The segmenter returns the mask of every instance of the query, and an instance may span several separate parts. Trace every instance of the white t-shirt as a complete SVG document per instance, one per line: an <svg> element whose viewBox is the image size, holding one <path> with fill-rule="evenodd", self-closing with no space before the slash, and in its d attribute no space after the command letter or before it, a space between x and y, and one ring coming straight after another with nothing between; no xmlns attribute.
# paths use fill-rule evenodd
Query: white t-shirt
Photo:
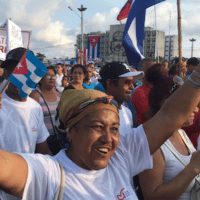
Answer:
<svg viewBox="0 0 200 200"><path fill-rule="evenodd" d="M121 105L122 108L117 110L119 110L120 123L119 130L120 135L124 135L125 134L130 133L130 131L133 127L133 119L132 114L129 108L128 108L123 105Z"/></svg>
<svg viewBox="0 0 200 200"><path fill-rule="evenodd" d="M92 76L90 80L91 83L95 84L95 87L98 83L98 76L97 78L93 76Z"/></svg>
<svg viewBox="0 0 200 200"><path fill-rule="evenodd" d="M0 109L0 148L4 150L12 152L29 153L34 153L36 145L45 141L49 135L49 133L44 123L44 119L43 114L41 107L38 102L27 96L27 101L23 102L16 101L7 96L6 92L4 91L2 101L2 109Z"/></svg>
<svg viewBox="0 0 200 200"><path fill-rule="evenodd" d="M185 167L174 155L168 148L168 147L163 144L161 147L162 152L164 156L165 164L165 170L163 178L163 183L166 183L172 181ZM179 199L180 200L190 200L191 191L194 185L195 181L193 180L190 184L186 190L181 196ZM168 138L167 142L179 155L186 163L189 163L191 159L192 154L191 154L187 156L182 155L178 152ZM183 132L182 133L187 140L188 145L189 144L191 152L192 152L196 151L194 147L188 137L184 131L185 130L180 129L179 132Z"/></svg>
<svg viewBox="0 0 200 200"><path fill-rule="evenodd" d="M198 142L197 149L198 150L200 150L200 136L199 134L198 140L197 144Z"/></svg>
<svg viewBox="0 0 200 200"><path fill-rule="evenodd" d="M57 73L56 75L56 82L55 86L58 91L62 94L62 93L64 89L64 87L62 87L62 79L64 75L62 74L60 77Z"/></svg>
<svg viewBox="0 0 200 200"><path fill-rule="evenodd" d="M133 176L147 169L152 168L153 164L150 154L148 142L142 126L142 125L137 128L132 130L133 134L129 134L120 136L120 144L111 158L106 168L99 170L86 170L81 168L69 159L65 154L65 150L61 150L56 156L52 157L47 155L33 154L21 154L28 163L28 175L22 200L32 199L43 200L53 200L55 194L60 183L60 169L58 161L63 165L65 172L65 187L63 200L117 200L121 199L130 200L136 200L138 199L131 184Z"/></svg>

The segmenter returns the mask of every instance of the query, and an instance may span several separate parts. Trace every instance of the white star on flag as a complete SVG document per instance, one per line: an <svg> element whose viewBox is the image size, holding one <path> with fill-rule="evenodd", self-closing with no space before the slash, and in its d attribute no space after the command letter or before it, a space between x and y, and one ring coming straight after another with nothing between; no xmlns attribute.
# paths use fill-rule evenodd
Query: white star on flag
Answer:
<svg viewBox="0 0 200 200"><path fill-rule="evenodd" d="M21 67L23 67L20 62L17 67L19 69Z"/></svg>
<svg viewBox="0 0 200 200"><path fill-rule="evenodd" d="M93 43L96 42L95 38L94 40L93 38Z"/></svg>

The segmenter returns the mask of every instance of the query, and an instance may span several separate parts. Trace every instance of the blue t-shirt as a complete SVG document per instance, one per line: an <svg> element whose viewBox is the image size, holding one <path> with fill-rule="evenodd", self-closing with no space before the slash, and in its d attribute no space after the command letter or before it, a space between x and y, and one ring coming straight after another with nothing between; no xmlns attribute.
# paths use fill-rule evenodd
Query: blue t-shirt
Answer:
<svg viewBox="0 0 200 200"><path fill-rule="evenodd" d="M105 93L106 93L106 92L102 84L99 82L95 87L94 89L97 90L101 91Z"/></svg>
<svg viewBox="0 0 200 200"><path fill-rule="evenodd" d="M82 86L84 87L82 88L89 89L94 89L95 88L95 84L94 84L90 82L90 85L89 85L84 82L83 82Z"/></svg>

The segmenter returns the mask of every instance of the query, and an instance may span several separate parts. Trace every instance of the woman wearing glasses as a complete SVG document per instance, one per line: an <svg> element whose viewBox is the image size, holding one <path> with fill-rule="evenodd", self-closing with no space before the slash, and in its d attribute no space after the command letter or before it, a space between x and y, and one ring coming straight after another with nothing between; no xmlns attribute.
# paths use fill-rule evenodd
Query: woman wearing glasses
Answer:
<svg viewBox="0 0 200 200"><path fill-rule="evenodd" d="M55 89L56 79L56 72L54 67L50 66L47 73L41 80L39 83L39 88L31 93L30 96L31 97L35 100L41 105L44 115L44 121L47 128L50 134L49 138L47 140L48 145L52 153L55 155L60 149L58 142L56 138L56 131L54 126L55 122L55 119L56 109L61 97L60 93Z"/></svg>

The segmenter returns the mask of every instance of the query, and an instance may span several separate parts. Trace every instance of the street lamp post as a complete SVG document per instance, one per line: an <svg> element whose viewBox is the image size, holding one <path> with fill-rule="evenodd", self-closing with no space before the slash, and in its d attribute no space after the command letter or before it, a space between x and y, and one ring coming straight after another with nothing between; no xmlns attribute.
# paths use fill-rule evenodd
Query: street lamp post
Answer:
<svg viewBox="0 0 200 200"><path fill-rule="evenodd" d="M80 9L79 7L78 9L81 13L81 28L82 42L82 54L84 50L83 45L83 11L84 11L88 8L84 8L82 4ZM83 63L83 57L82 59L82 65Z"/></svg>
<svg viewBox="0 0 200 200"><path fill-rule="evenodd" d="M192 39L188 39L192 42L191 53L191 57L193 57L193 42L195 42L197 40L193 38Z"/></svg>
<svg viewBox="0 0 200 200"><path fill-rule="evenodd" d="M82 42L82 49L81 47L82 51L82 54L84 50L83 45L83 11L84 11L88 8L84 8L82 4L80 9L79 7L78 9L81 13L81 17L69 6L68 7L70 10L75 12L79 17L80 18L81 18L81 28ZM83 63L83 57L82 59L82 65Z"/></svg>

